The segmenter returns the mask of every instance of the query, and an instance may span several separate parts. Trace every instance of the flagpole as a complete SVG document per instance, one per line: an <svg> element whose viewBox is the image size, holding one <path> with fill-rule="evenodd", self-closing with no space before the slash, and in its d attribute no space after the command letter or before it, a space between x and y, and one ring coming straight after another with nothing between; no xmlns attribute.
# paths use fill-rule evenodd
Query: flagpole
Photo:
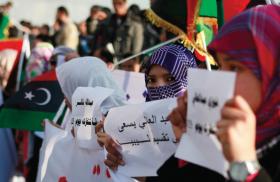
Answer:
<svg viewBox="0 0 280 182"><path fill-rule="evenodd" d="M201 34L203 47L206 52L207 52L206 39L204 31L202 31ZM211 71L211 66L208 55L205 55L206 61L206 66L208 71Z"/></svg>
<svg viewBox="0 0 280 182"><path fill-rule="evenodd" d="M24 58L25 55L27 50L28 42L27 43L28 39L28 34L26 33L24 33L23 40L22 48L19 61L17 75L16 90L17 91L18 91L20 87L20 83L23 66Z"/></svg>
<svg viewBox="0 0 280 182"><path fill-rule="evenodd" d="M57 122L62 115L66 104L65 104L64 100L63 100L57 112L52 121L53 123L57 123Z"/></svg>
<svg viewBox="0 0 280 182"><path fill-rule="evenodd" d="M152 47L142 51L138 53L124 59L123 59L120 61L114 64L113 70L116 69L117 66L128 61L132 59L134 59L134 58L147 53L152 51L158 48L168 44L176 41L180 39L181 37L182 39L182 36L178 36L169 40L156 45Z"/></svg>

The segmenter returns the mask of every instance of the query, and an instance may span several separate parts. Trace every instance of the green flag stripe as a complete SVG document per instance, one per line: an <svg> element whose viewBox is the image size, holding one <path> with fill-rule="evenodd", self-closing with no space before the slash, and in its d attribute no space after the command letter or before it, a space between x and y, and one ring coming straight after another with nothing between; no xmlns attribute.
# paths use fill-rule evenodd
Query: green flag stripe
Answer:
<svg viewBox="0 0 280 182"><path fill-rule="evenodd" d="M199 14L200 16L205 17L213 17L217 18L217 4L216 0L202 0L201 3Z"/></svg>
<svg viewBox="0 0 280 182"><path fill-rule="evenodd" d="M46 112L41 112L25 110L20 110L8 108L3 108L0 113L0 128L10 128L26 130L31 130L42 131L43 129L41 125L41 121L46 118L52 120L55 114L56 113Z"/></svg>

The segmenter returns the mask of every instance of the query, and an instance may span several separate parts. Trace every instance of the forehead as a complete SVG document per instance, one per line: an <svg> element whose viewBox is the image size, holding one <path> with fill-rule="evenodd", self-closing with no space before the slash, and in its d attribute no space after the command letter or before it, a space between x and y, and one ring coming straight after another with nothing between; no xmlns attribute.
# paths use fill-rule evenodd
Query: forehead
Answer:
<svg viewBox="0 0 280 182"><path fill-rule="evenodd" d="M224 65L225 66L233 65L234 64L235 66L239 66L245 68L246 66L241 62L235 58L233 58L230 56L225 54L219 53L217 53L215 59L215 60L219 65L220 66Z"/></svg>
<svg viewBox="0 0 280 182"><path fill-rule="evenodd" d="M159 75L166 74L170 74L169 71L162 67L163 66L157 65L152 65L148 73L148 75Z"/></svg>

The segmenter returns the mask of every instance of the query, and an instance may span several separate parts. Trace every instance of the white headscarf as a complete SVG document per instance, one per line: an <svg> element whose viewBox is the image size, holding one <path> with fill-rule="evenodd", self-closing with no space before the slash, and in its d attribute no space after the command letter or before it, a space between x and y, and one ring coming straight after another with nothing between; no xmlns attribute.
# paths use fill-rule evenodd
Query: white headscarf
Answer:
<svg viewBox="0 0 280 182"><path fill-rule="evenodd" d="M124 92L118 87L113 78L110 72L107 68L104 62L98 58L94 57L79 57L81 58L76 58L69 61L56 68L56 72L58 81L65 96L71 104L71 99L74 92L78 87L95 87L97 86L114 89L114 93L101 104L101 110L103 114L107 113L110 108L120 106L126 104L126 98Z"/></svg>

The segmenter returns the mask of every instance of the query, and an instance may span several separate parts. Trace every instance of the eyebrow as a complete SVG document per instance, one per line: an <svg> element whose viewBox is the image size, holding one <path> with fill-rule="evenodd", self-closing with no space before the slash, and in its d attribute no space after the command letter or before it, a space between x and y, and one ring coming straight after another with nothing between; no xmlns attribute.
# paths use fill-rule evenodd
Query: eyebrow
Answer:
<svg viewBox="0 0 280 182"><path fill-rule="evenodd" d="M166 74L160 75L163 76L173 76L169 73L164 73ZM155 77L158 75L149 74L146 76Z"/></svg>

